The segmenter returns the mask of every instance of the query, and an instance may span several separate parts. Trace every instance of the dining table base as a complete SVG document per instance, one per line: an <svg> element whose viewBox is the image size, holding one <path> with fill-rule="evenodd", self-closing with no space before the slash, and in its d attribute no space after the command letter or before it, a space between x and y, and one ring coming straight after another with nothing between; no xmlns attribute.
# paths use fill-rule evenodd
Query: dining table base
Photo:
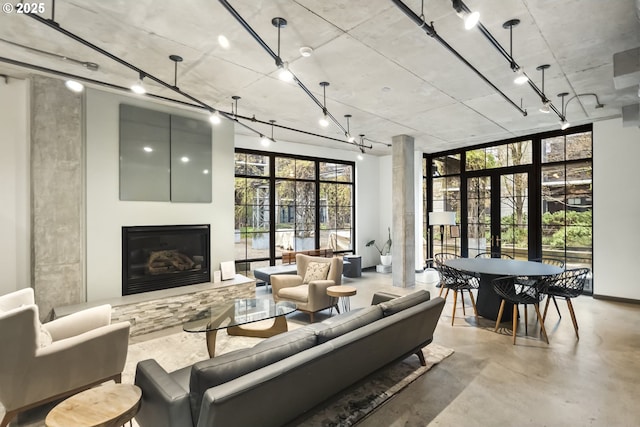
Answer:
<svg viewBox="0 0 640 427"><path fill-rule="evenodd" d="M502 299L493 289L492 282L495 278L501 277L500 275L480 274L479 277L480 282L477 297L476 306L478 315L486 319L497 320L500 306ZM513 304L506 302L505 303L504 311L502 317L501 322L512 321Z"/></svg>

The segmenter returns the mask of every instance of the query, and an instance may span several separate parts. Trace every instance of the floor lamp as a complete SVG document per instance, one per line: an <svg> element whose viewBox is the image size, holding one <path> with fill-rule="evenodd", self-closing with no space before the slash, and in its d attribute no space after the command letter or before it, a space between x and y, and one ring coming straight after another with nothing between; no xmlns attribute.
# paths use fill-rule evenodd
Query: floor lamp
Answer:
<svg viewBox="0 0 640 427"><path fill-rule="evenodd" d="M432 227L439 225L440 227L440 233L441 241L440 245L442 254L443 248L443 243L444 237L445 225L456 225L455 219L456 213L451 211L447 211L443 212L429 212L429 225Z"/></svg>

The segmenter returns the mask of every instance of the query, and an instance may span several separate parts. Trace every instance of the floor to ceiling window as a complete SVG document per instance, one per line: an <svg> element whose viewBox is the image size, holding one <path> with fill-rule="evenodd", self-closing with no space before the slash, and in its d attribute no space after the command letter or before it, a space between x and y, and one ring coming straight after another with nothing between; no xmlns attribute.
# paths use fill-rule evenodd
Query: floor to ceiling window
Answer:
<svg viewBox="0 0 640 427"><path fill-rule="evenodd" d="M256 267L277 264L284 251L297 251L318 248L330 248L339 253L353 252L354 230L354 181L355 163L237 149L235 155L235 221L236 231L235 258L238 269L249 272Z"/></svg>
<svg viewBox="0 0 640 427"><path fill-rule="evenodd" d="M452 252L471 257L484 252L496 257L505 254L515 259L557 258L565 262L568 269L580 266L592 268L592 132L589 124L566 132L553 132L425 156L424 163L425 230L432 225L435 230L430 243L434 252ZM440 241L439 225L429 224L427 213L434 211L456 211L456 222L460 227L460 239L445 236L444 242ZM589 280L587 292L593 291Z"/></svg>

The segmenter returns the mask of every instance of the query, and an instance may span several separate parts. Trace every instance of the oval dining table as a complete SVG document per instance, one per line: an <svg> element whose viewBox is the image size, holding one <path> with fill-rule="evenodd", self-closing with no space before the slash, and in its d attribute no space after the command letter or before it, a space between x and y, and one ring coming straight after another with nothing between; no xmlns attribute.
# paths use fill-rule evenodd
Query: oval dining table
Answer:
<svg viewBox="0 0 640 427"><path fill-rule="evenodd" d="M496 258L456 258L445 261L444 265L454 268L479 275L479 286L476 304L478 315L491 320L496 320L498 315L501 299L499 295L493 291L492 280L499 277L516 275L523 276L544 276L557 274L563 272L562 268L552 265L539 262ZM512 306L506 307L503 312L502 321L506 321L511 320Z"/></svg>

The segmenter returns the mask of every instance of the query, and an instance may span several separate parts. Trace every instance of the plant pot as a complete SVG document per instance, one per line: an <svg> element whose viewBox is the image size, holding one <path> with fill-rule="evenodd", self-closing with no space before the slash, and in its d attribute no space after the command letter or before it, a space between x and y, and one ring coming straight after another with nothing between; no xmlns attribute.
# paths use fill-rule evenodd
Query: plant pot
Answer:
<svg viewBox="0 0 640 427"><path fill-rule="evenodd" d="M385 266L388 266L392 264L392 255L390 254L386 255L382 255L380 256L381 264Z"/></svg>

